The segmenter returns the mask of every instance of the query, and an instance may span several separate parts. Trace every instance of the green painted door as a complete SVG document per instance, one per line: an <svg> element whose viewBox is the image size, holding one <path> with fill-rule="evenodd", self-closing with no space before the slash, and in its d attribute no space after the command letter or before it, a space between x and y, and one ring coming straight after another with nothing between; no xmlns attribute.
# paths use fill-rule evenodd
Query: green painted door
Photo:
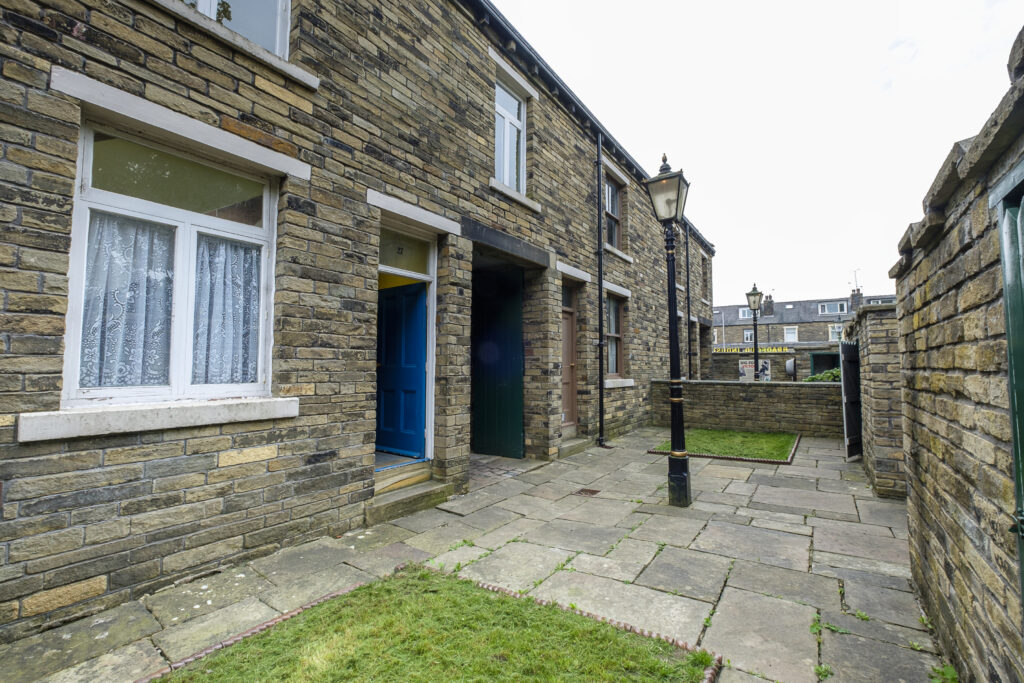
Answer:
<svg viewBox="0 0 1024 683"><path fill-rule="evenodd" d="M1019 200L1014 202L1012 207L1006 208L1000 219L1000 232L1002 267L1004 280L1004 304L1008 355L1010 408L1013 442L1013 454L1016 500L1017 506L1015 511L1017 540L1022 589L1024 589L1024 444L1020 441L1024 435L1024 382L1024 259L1022 248L1024 244L1024 216Z"/></svg>
<svg viewBox="0 0 1024 683"><path fill-rule="evenodd" d="M524 457L523 396L524 361L522 312L523 298L523 277L521 269L510 268L506 270L483 270L474 273L471 336L472 372L471 448L474 453L519 458Z"/></svg>

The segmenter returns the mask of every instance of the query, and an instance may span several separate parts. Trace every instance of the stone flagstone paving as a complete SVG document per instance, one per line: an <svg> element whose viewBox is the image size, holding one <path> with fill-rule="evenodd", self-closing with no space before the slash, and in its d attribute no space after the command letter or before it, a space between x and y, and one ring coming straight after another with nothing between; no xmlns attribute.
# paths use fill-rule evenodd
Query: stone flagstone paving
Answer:
<svg viewBox="0 0 1024 683"><path fill-rule="evenodd" d="M835 681L925 681L939 658L910 587L905 504L876 498L868 487L859 462L845 463L837 440L803 438L792 466L691 459L695 503L687 510L665 505L666 458L645 452L666 438L666 429L644 428L616 440L612 449L594 448L551 464L474 456L470 494L386 524L304 544L1 647L0 666L5 681L131 681L326 594L388 575L404 563L424 561L440 570L530 596L559 603L708 648L729 662L719 679L725 683L768 679L797 683L816 680L814 666L829 664ZM588 497L577 493L582 488L598 491Z"/></svg>

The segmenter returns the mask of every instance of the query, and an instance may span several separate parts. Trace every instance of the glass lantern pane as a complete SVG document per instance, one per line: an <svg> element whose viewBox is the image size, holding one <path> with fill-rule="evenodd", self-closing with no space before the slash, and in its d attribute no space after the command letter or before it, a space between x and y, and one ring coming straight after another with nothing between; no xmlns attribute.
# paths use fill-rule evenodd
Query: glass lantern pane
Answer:
<svg viewBox="0 0 1024 683"><path fill-rule="evenodd" d="M94 138L92 161L92 187L206 215L255 226L262 226L263 212L264 183L241 177L191 160L96 131Z"/></svg>
<svg viewBox="0 0 1024 683"><path fill-rule="evenodd" d="M416 273L429 274L429 243L387 230L381 230L380 251L380 264Z"/></svg>

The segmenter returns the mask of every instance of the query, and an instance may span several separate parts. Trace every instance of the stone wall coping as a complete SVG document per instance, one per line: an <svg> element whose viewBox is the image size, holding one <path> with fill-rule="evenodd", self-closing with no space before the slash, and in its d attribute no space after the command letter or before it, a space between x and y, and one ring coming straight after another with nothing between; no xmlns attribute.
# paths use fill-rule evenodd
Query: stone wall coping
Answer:
<svg viewBox="0 0 1024 683"><path fill-rule="evenodd" d="M299 412L299 398L256 397L236 399L167 402L146 404L112 405L18 414L18 442L41 441L131 432L140 432L234 422L243 422L296 417Z"/></svg>
<svg viewBox="0 0 1024 683"><path fill-rule="evenodd" d="M214 158L230 157L233 163L247 165L277 175L290 175L306 181L311 177L311 166L297 159L265 147L240 136L205 123L63 67L55 65L51 70L51 88L86 103L87 108L102 119L112 118L114 123L128 121L131 127L145 127L157 139L170 137L188 142L189 148L194 149L198 146Z"/></svg>
<svg viewBox="0 0 1024 683"><path fill-rule="evenodd" d="M847 322L846 329L850 329L862 319L872 313L884 313L891 312L892 316L884 316L896 318L896 303L889 304L865 304L861 306L855 311L852 319Z"/></svg>
<svg viewBox="0 0 1024 683"><path fill-rule="evenodd" d="M684 384L705 385L717 385L732 386L741 385L744 387L764 387L769 388L775 386L780 386L790 388L798 386L810 389L816 387L824 386L838 389L841 385L840 382L814 382L792 381L778 381L774 380L766 382L741 382L737 380L691 380L683 379ZM650 380L652 384L658 384L669 383L669 379L654 378Z"/></svg>
<svg viewBox="0 0 1024 683"><path fill-rule="evenodd" d="M240 52L291 79L314 91L319 88L320 78L293 64L190 7L180 0L146 0L151 4L156 6L184 21L211 34Z"/></svg>
<svg viewBox="0 0 1024 683"><path fill-rule="evenodd" d="M537 213L542 213L542 205L516 190L492 177L489 180L489 188L498 192L519 203Z"/></svg>

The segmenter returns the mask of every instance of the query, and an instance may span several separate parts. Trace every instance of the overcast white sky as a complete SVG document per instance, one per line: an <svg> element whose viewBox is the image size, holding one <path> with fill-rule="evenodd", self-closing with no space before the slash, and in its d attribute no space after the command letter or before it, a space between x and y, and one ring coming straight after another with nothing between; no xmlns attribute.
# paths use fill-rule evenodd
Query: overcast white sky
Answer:
<svg viewBox="0 0 1024 683"><path fill-rule="evenodd" d="M846 296L856 277L866 294L895 292L886 272L898 258L896 244L908 224L922 218L921 200L953 143L976 134L1010 85L1005 66L1013 41L1024 22L1024 3L1019 0L860 0L856 2L735 0L728 2L685 0L491 0L649 174L656 172L663 151L674 168L682 167L692 185L685 213L718 250L713 263L715 305L740 303L753 282L779 300Z"/></svg>

